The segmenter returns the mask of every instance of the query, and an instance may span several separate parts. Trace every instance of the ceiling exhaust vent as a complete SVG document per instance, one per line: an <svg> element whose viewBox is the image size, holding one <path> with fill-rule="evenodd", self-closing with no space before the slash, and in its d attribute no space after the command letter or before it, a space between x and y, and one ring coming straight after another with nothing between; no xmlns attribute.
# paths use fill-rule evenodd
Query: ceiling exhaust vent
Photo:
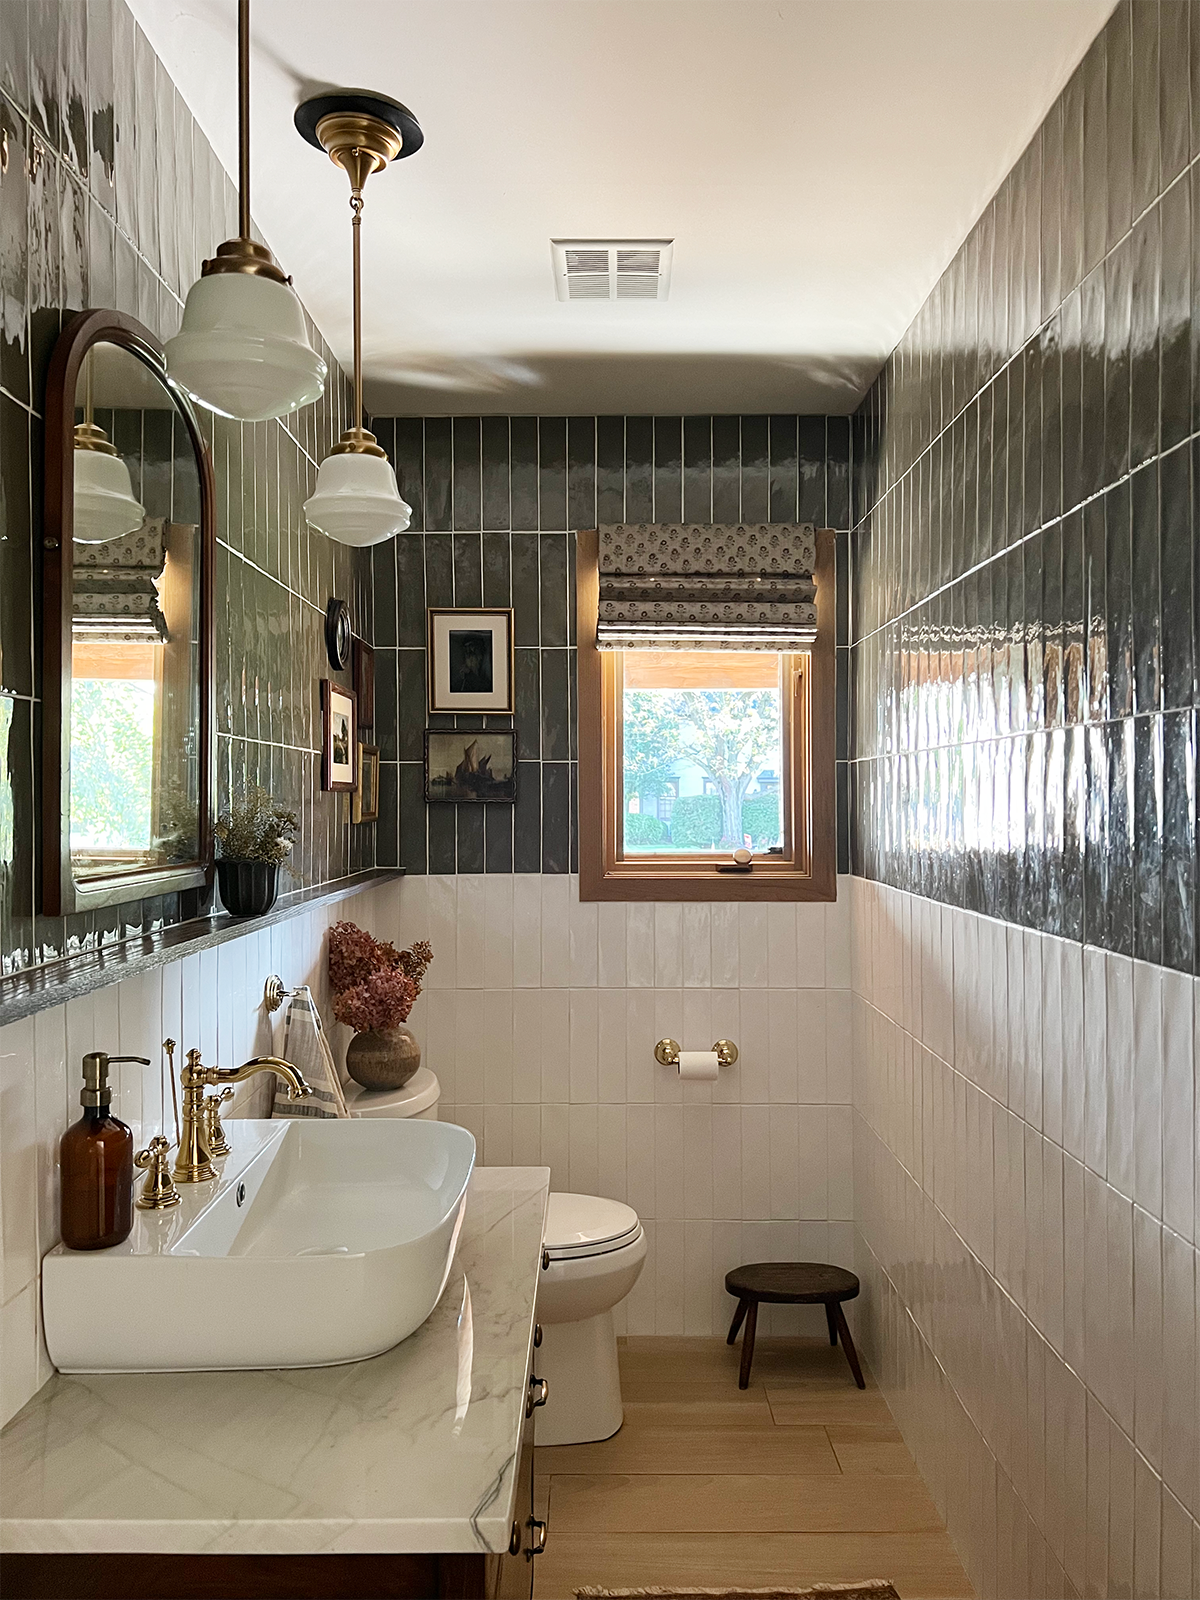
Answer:
<svg viewBox="0 0 1200 1600"><path fill-rule="evenodd" d="M669 293L673 240L551 240L557 296L560 301L665 300Z"/></svg>

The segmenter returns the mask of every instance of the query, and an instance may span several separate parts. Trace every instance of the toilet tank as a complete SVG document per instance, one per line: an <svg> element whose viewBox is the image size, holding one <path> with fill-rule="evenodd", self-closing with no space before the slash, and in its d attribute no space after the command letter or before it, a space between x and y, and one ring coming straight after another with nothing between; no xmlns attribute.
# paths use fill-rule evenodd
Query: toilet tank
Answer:
<svg viewBox="0 0 1200 1600"><path fill-rule="evenodd" d="M346 1105L351 1117L404 1117L437 1121L440 1096L440 1084L434 1072L422 1066L402 1088L395 1090L371 1091L351 1081L343 1086Z"/></svg>

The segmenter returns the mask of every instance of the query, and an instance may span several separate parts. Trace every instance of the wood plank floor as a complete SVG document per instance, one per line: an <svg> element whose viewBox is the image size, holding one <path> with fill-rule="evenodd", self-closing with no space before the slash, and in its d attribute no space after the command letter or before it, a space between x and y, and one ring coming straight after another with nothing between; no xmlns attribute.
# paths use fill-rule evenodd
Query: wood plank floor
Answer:
<svg viewBox="0 0 1200 1600"><path fill-rule="evenodd" d="M865 1393L855 1389L842 1353L822 1340L759 1339L750 1389L737 1390L739 1352L720 1339L635 1338L619 1341L626 1423L613 1439L595 1444L538 1448L538 1514L549 1523L547 1546L535 1569L535 1600L571 1600L577 1587L720 1586L760 1587L887 1577L905 1600L967 1600L974 1594L934 1505L869 1370Z"/></svg>

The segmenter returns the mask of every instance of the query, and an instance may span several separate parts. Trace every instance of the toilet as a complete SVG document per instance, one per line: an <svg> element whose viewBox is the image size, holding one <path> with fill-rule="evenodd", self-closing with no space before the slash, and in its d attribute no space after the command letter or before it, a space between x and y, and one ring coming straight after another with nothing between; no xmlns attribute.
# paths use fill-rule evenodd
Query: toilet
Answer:
<svg viewBox="0 0 1200 1600"><path fill-rule="evenodd" d="M565 1193L550 1193L536 1311L543 1337L534 1357L534 1372L547 1383L547 1402L537 1413L536 1438L537 1445L573 1444L606 1439L620 1429L623 1419L613 1308L630 1292L641 1273L646 1253L646 1238L636 1211L622 1203L600 1197Z"/></svg>
<svg viewBox="0 0 1200 1600"><path fill-rule="evenodd" d="M547 1383L547 1399L537 1413L536 1438L538 1445L585 1443L610 1438L621 1426L623 1417L613 1308L631 1291L642 1270L646 1253L645 1236L636 1211L623 1203L591 1195L550 1193L535 1314L541 1327L541 1342L534 1355L534 1373ZM343 1086L347 1109L352 1117L418 1117L436 1121L440 1095L438 1078L423 1066L401 1090L370 1091L351 1081Z"/></svg>
<svg viewBox="0 0 1200 1600"><path fill-rule="evenodd" d="M422 1065L402 1088L394 1090L368 1090L351 1080L342 1086L347 1109L351 1117L410 1117L428 1120L438 1120L440 1085L436 1075Z"/></svg>

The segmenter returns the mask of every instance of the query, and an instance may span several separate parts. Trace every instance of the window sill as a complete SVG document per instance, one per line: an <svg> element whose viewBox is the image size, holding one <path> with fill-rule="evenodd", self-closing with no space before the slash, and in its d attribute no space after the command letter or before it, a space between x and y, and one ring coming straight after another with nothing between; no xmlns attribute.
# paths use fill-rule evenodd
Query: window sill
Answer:
<svg viewBox="0 0 1200 1600"><path fill-rule="evenodd" d="M767 871L721 872L708 866L658 873L641 868L627 871L617 867L593 876L581 865L579 894L581 901L713 901L836 902L836 875L831 866L829 873L808 874L776 868Z"/></svg>

